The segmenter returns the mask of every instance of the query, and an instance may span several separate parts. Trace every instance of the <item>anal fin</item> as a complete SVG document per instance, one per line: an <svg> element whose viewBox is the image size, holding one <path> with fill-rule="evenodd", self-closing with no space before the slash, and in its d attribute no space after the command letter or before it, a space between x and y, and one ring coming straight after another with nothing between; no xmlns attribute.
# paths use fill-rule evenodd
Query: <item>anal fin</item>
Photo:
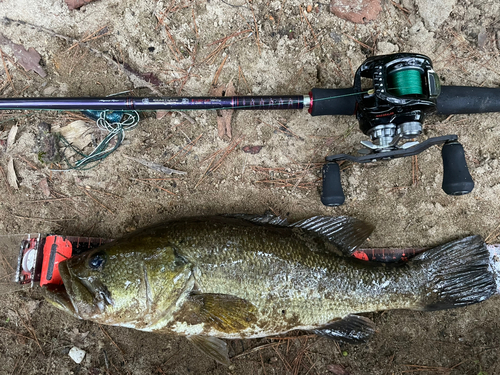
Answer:
<svg viewBox="0 0 500 375"><path fill-rule="evenodd" d="M226 342L216 337L200 336L194 335L196 336L187 336L187 339L193 343L199 350L211 358L220 363L227 366L231 365L228 353L228 348Z"/></svg>
<svg viewBox="0 0 500 375"><path fill-rule="evenodd" d="M375 332L375 324L369 319L365 317L354 315L350 315L345 318L334 322L320 329L313 330L314 333L318 335L323 336L336 341L340 341L352 344L357 344L366 342Z"/></svg>

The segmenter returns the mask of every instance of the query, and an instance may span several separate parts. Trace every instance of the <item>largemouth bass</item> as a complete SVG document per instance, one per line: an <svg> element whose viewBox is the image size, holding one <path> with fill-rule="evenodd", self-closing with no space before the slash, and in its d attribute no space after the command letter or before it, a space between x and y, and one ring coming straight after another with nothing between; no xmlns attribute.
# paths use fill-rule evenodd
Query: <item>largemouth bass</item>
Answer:
<svg viewBox="0 0 500 375"><path fill-rule="evenodd" d="M318 216L289 225L285 220L270 216L235 215L191 218L169 222L138 231L126 237L60 263L59 268L64 288L48 290L47 297L54 305L78 318L109 325L123 326L145 331L181 334L186 336L201 350L221 363L229 363L226 343L220 339L253 338L283 334L292 330L309 330L321 335L350 342L364 342L374 331L373 322L355 314L392 309L434 310L463 306L486 300L496 291L495 279L488 269L489 254L482 239L476 236L448 243L421 254L406 263L391 265L361 261L349 255L366 239L373 229L370 225L349 217L328 217Z"/></svg>

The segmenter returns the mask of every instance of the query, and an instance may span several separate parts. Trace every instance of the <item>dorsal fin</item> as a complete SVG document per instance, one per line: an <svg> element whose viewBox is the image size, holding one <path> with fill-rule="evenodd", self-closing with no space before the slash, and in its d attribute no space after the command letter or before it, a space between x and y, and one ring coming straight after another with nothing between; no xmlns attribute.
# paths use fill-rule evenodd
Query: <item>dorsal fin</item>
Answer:
<svg viewBox="0 0 500 375"><path fill-rule="evenodd" d="M335 217L323 216L315 216L310 218L302 220L289 226L304 229L325 237L332 243L338 247L344 254L351 256L355 249L361 245L368 237L375 227L361 220L346 216Z"/></svg>
<svg viewBox="0 0 500 375"><path fill-rule="evenodd" d="M258 224L267 224L281 226L287 226L289 225L286 218L283 219L279 216L277 216L268 210L263 215L249 214L229 214L223 215L227 217L243 219Z"/></svg>

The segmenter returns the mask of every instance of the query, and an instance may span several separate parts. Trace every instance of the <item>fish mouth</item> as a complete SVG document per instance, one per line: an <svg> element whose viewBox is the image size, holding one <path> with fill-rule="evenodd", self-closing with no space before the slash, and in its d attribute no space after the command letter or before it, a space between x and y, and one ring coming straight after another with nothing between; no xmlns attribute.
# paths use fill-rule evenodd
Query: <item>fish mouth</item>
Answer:
<svg viewBox="0 0 500 375"><path fill-rule="evenodd" d="M44 296L47 301L52 305L57 308L77 318L81 318L77 312L69 295L68 294L64 285L57 286L53 286L43 287L44 291Z"/></svg>
<svg viewBox="0 0 500 375"><path fill-rule="evenodd" d="M83 319L79 310L79 305L85 302L83 297L91 296L90 291L76 278L71 273L65 260L58 265L59 273L64 284L55 286L47 286L43 287L45 291L45 299L51 304L57 308L79 319Z"/></svg>

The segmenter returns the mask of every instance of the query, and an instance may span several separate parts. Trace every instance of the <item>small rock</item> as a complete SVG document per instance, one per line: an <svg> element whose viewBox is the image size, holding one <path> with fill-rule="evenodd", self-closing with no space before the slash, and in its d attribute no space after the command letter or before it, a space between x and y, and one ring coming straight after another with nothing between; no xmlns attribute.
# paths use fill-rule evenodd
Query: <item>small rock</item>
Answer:
<svg viewBox="0 0 500 375"><path fill-rule="evenodd" d="M57 88L52 86L48 86L50 87L45 88L43 92L44 96L50 96L56 92Z"/></svg>
<svg viewBox="0 0 500 375"><path fill-rule="evenodd" d="M484 50L484 48L488 38L488 34L486 28L483 26L482 26L478 35L478 45L479 49Z"/></svg>
<svg viewBox="0 0 500 375"><path fill-rule="evenodd" d="M389 42L385 42L381 41L377 43L377 52L382 55L389 54L397 52L399 52L399 47Z"/></svg>
<svg viewBox="0 0 500 375"><path fill-rule="evenodd" d="M337 33L332 31L329 35L334 41L336 43L340 43L342 41L342 37L341 35Z"/></svg>
<svg viewBox="0 0 500 375"><path fill-rule="evenodd" d="M418 8L419 13L427 29L434 31L439 28L440 25L446 21L456 4L456 0L443 0L439 1L431 0L416 0L415 2Z"/></svg>
<svg viewBox="0 0 500 375"><path fill-rule="evenodd" d="M310 13L311 12L313 8L312 5L307 5L306 9L307 13Z"/></svg>
<svg viewBox="0 0 500 375"><path fill-rule="evenodd" d="M330 5L330 11L338 17L354 23L364 23L376 19L382 8L379 0L331 0Z"/></svg>
<svg viewBox="0 0 500 375"><path fill-rule="evenodd" d="M427 53L434 51L435 45L434 32L431 32L426 29L421 21L417 21L409 30L409 35L408 44L412 45L414 50L419 51L428 51Z"/></svg>
<svg viewBox="0 0 500 375"><path fill-rule="evenodd" d="M72 347L68 354L77 364L80 364L84 358L86 354L87 353L83 350L75 346L76 347Z"/></svg>
<svg viewBox="0 0 500 375"><path fill-rule="evenodd" d="M69 90L69 85L66 83L60 83L59 85L58 96L64 96Z"/></svg>

